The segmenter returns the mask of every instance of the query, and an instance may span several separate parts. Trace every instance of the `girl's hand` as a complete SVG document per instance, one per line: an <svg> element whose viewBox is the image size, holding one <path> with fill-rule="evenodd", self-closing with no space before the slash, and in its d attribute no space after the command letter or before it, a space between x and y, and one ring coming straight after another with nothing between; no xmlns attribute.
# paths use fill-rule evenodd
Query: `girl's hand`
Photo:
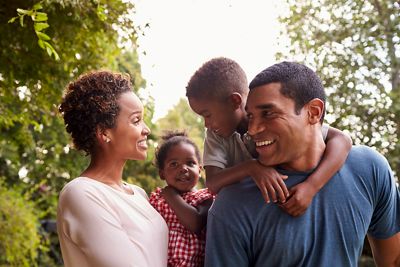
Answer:
<svg viewBox="0 0 400 267"><path fill-rule="evenodd" d="M289 195L289 192L283 180L288 177L279 173L273 168L262 165L257 161L253 161L255 162L254 167L251 172L252 173L252 177L255 182L260 190L266 202L268 203L272 200L273 202L277 202L279 198L280 203L284 203Z"/></svg>

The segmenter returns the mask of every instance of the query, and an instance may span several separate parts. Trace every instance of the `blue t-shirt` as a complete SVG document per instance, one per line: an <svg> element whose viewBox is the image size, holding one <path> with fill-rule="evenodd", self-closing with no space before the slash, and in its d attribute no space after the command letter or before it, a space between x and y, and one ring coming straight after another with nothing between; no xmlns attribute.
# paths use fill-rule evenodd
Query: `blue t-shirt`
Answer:
<svg viewBox="0 0 400 267"><path fill-rule="evenodd" d="M354 146L351 151L345 163L340 170L316 195L304 215L297 217L290 216L273 203L266 204L258 188L250 177L239 183L228 186L221 190L209 212L207 227L206 259L205 266L211 267L280 266L357 266L357 262L361 253L364 239L367 233L375 238L382 239L388 238L400 231L400 194L394 180L392 172L385 158L374 150L364 146ZM289 177L285 182L290 187L305 180L311 174L278 170Z"/></svg>

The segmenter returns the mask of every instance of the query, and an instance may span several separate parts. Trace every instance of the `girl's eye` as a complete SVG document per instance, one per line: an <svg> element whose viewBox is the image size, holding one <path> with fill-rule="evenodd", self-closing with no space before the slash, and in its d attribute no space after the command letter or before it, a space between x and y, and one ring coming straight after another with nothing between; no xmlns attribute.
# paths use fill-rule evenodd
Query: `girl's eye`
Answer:
<svg viewBox="0 0 400 267"><path fill-rule="evenodd" d="M196 165L196 162L192 161L188 161L187 164L187 165L192 167L192 166Z"/></svg>
<svg viewBox="0 0 400 267"><path fill-rule="evenodd" d="M177 162L171 162L170 161L169 166L173 168L179 165L178 164Z"/></svg>

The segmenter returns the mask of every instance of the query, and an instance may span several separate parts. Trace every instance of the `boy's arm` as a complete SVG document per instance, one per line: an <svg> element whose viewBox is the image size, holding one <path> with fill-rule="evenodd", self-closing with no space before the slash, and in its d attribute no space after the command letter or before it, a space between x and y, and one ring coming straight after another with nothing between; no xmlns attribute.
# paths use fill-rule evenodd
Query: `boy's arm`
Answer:
<svg viewBox="0 0 400 267"><path fill-rule="evenodd" d="M179 193L174 187L167 186L162 189L162 195L171 208L175 213L179 221L189 230L195 233L200 233L206 225L207 219L207 214L210 207L214 199L208 199L204 201L197 207L195 207L189 204L181 197Z"/></svg>
<svg viewBox="0 0 400 267"><path fill-rule="evenodd" d="M223 169L215 166L205 166L206 176L206 185L210 191L216 194L223 187L240 181L247 177L252 177L259 188L266 202L269 203L271 199L275 202L279 199L284 202L289 193L283 180L287 178L287 176L279 174L274 168L261 165L257 160L251 159L237 164L231 167Z"/></svg>
<svg viewBox="0 0 400 267"><path fill-rule="evenodd" d="M280 206L288 213L293 216L298 216L304 213L311 202L314 196L331 178L343 165L352 146L352 141L350 137L339 130L331 127L329 127L328 133L326 139L326 148L322 159L316 170L302 183L298 184L290 189L290 196L287 202Z"/></svg>

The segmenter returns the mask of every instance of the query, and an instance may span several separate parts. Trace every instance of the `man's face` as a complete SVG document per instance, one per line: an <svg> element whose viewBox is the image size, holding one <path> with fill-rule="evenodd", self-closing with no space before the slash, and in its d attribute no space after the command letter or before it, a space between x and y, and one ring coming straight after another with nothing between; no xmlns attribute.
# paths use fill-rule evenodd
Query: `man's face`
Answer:
<svg viewBox="0 0 400 267"><path fill-rule="evenodd" d="M238 126L240 122L241 118L238 109L234 107L232 103L227 100L225 101L220 101L213 99L200 99L192 97L188 97L189 104L192 110L199 115L204 118L204 124L207 129L211 130L221 137L227 138L233 134Z"/></svg>
<svg viewBox="0 0 400 267"><path fill-rule="evenodd" d="M302 163L305 157L306 141L306 137L307 113L303 107L298 116L295 112L295 102L280 93L281 83L271 83L254 88L251 90L247 100L246 110L248 114L249 123L248 132L252 137L256 144L256 149L259 155L260 162L269 166L275 166L279 165L284 168L296 170Z"/></svg>

